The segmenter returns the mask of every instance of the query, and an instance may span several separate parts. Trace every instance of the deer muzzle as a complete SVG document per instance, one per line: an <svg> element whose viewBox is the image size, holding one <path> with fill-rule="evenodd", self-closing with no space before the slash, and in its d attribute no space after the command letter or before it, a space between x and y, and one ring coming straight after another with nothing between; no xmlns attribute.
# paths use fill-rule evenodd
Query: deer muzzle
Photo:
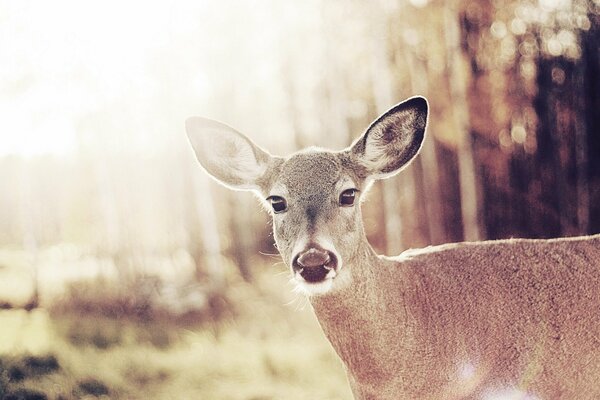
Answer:
<svg viewBox="0 0 600 400"><path fill-rule="evenodd" d="M332 270L334 275L337 268L337 257L331 252L318 247L312 246L295 256L292 267L294 271L300 274L305 281L313 283L321 282L327 278Z"/></svg>

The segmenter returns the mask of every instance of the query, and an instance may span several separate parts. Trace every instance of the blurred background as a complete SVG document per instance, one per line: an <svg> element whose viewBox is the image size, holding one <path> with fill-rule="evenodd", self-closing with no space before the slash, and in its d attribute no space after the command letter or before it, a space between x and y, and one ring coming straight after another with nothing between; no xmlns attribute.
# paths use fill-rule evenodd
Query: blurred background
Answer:
<svg viewBox="0 0 600 400"><path fill-rule="evenodd" d="M600 232L600 0L384 0L368 1L346 0L205 0L169 2L104 1L100 2L0 0L0 381L0 399L124 398L129 399L350 399L342 367L322 335L305 299L292 294L287 271L274 249L268 216L249 193L234 193L218 186L199 169L185 137L184 120L193 114L229 123L275 154L285 155L309 145L340 149L350 144L378 114L415 93L428 96L431 109L427 140L421 155L402 175L377 184L363 208L369 240L379 253L396 254L408 248L454 241L522 237L557 237Z"/></svg>

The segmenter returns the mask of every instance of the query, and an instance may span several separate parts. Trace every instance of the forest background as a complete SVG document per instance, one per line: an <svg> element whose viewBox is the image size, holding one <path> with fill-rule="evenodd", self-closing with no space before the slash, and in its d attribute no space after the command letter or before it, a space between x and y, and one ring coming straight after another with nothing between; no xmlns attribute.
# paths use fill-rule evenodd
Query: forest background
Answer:
<svg viewBox="0 0 600 400"><path fill-rule="evenodd" d="M286 155L310 145L336 149L347 147L377 115L410 95L425 95L431 104L428 137L420 156L399 176L376 184L363 208L368 239L379 253L397 254L404 249L455 241L523 237L545 238L600 233L600 1L592 0L435 1L427 0L188 1L169 3L107 1L93 4L63 0L43 3L1 0L0 9L0 257L0 396L42 396L53 399L93 396L114 398L349 399L343 371L302 298L292 295L285 270L274 249L268 215L249 193L233 193L209 180L196 163L185 136L184 120L193 114L229 123L274 154Z"/></svg>

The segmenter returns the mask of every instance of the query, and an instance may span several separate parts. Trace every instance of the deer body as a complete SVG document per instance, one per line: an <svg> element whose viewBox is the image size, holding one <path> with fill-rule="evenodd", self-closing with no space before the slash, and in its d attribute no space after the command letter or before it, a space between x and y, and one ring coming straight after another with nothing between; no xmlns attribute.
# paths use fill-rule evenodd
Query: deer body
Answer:
<svg viewBox="0 0 600 400"><path fill-rule="evenodd" d="M326 336L344 363L355 399L476 399L489 400L522 399L600 399L600 235L566 239L540 240L511 240L452 244L407 251L394 258L376 255L364 235L359 202L374 180L389 177L400 171L417 154L425 135L427 102L417 96L397 105L376 120L352 146L340 152L312 148L285 158L270 155L234 129L212 120L191 117L186 123L189 138L203 168L218 181L234 189L253 190L272 211L274 234L278 249L291 270L299 289L307 294Z"/></svg>
<svg viewBox="0 0 600 400"><path fill-rule="evenodd" d="M327 296L312 297L311 302L325 334L346 365L355 396L360 399L594 399L600 396L600 234L593 237L564 240L512 240L437 246L421 252L411 251L394 259L370 255L367 268L359 268L366 276L354 277L361 283Z"/></svg>

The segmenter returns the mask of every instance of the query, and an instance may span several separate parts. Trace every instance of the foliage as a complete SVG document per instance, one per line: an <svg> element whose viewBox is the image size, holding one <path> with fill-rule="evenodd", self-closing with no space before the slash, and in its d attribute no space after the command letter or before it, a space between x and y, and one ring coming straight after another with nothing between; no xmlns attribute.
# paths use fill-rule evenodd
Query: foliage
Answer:
<svg viewBox="0 0 600 400"><path fill-rule="evenodd" d="M192 282L185 288L179 287L175 293L179 296L184 290L196 292L197 300L196 304L188 304L189 307L173 310L163 297L161 291L167 283L155 277L137 276L129 281L117 281L101 278L77 281L68 284L64 294L54 301L51 307L52 312L58 314L73 314L85 316L95 316L113 319L125 318L143 321L171 321L169 320L204 322L218 321L225 316L235 313L234 306L230 300L226 291L220 292L211 292L203 291L203 287Z"/></svg>
<svg viewBox="0 0 600 400"><path fill-rule="evenodd" d="M255 289L242 282L235 292L236 302L242 305L235 319L228 318L217 323L193 325L170 322L161 325L123 316L119 319L63 314L51 316L44 329L52 338L45 351L39 354L18 353L1 356L2 371L0 385L9 393L21 395L27 391L41 393L49 399L68 399L86 396L108 396L112 399L158 399L189 398L245 400L251 399L340 400L351 398L341 365L323 336L310 310L284 305L291 300L277 290L286 285L282 276L264 276L260 274ZM70 335L77 331L86 332L95 338L74 343ZM11 379L9 373L10 369L19 370L19 379ZM0 315L0 324L5 314L18 311L2 311ZM162 343L163 337L170 337L167 344Z"/></svg>

